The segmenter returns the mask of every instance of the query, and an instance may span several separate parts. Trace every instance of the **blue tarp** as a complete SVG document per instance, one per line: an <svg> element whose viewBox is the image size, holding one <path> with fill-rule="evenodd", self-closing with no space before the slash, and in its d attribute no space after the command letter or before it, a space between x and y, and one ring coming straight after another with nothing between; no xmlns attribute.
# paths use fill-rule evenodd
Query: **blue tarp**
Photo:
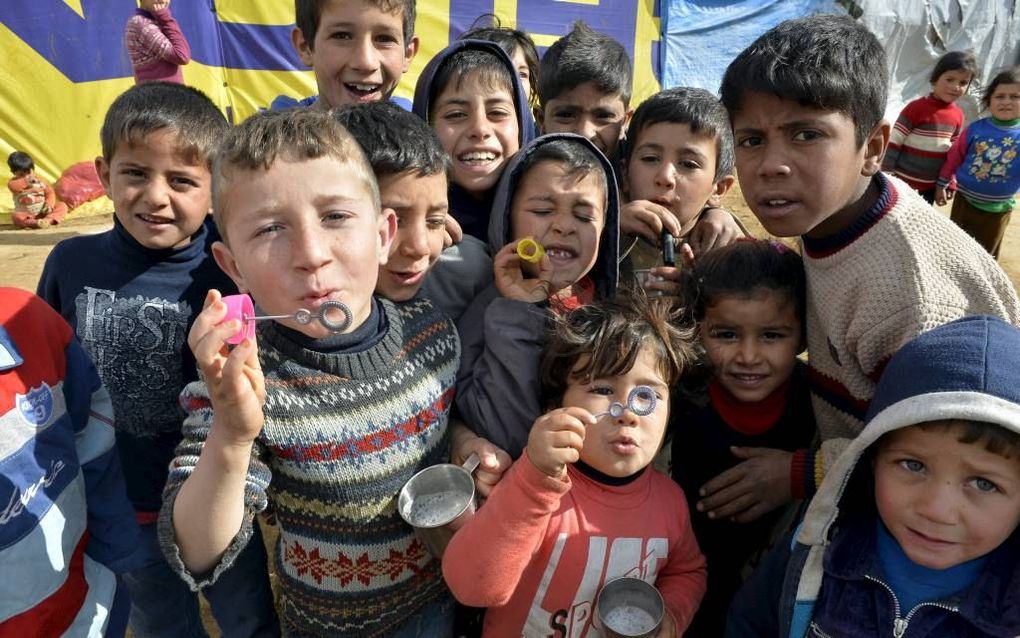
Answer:
<svg viewBox="0 0 1020 638"><path fill-rule="evenodd" d="M675 86L694 86L717 92L725 69L732 60L757 37L783 20L819 13L846 13L834 0L671 0L663 6L662 25L663 40L660 50L663 88Z"/></svg>

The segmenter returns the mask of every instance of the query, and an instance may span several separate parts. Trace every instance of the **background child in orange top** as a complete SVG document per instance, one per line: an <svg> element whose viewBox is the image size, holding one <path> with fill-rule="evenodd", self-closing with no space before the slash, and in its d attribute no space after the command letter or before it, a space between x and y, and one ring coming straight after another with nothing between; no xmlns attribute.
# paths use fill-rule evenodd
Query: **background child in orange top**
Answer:
<svg viewBox="0 0 1020 638"><path fill-rule="evenodd" d="M14 177L8 182L8 187L14 197L15 209L12 215L12 221L18 228L38 228L58 224L62 221L68 210L65 203L57 201L54 190L46 181L34 174L34 163L30 156L23 152L15 151L8 158L7 163Z"/></svg>

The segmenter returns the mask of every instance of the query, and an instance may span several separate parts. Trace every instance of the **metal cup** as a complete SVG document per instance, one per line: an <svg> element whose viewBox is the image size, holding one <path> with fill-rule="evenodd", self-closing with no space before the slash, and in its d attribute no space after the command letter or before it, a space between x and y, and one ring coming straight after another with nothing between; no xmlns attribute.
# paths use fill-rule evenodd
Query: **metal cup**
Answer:
<svg viewBox="0 0 1020 638"><path fill-rule="evenodd" d="M476 509L474 480L472 474L480 462L478 454L472 454L462 466L447 463L435 465L421 470L409 479L401 489L398 499L398 510L402 518L415 529L417 535L434 557L441 559L448 543L454 532L465 524L473 515Z"/></svg>
<svg viewBox="0 0 1020 638"><path fill-rule="evenodd" d="M599 592L596 605L596 612L606 638L652 638L660 631L665 611L664 602L658 590L652 585L638 578L628 577L621 577L606 583Z"/></svg>

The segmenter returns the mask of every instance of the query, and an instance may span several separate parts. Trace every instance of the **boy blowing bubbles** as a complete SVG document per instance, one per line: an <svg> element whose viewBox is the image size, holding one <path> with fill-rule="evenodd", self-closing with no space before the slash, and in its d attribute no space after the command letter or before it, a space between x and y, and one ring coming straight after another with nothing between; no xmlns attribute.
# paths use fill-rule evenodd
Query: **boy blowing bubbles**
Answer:
<svg viewBox="0 0 1020 638"><path fill-rule="evenodd" d="M453 604L442 583L439 567L395 510L396 490L417 470L447 457L447 421L460 345L452 325L423 296L398 305L372 295L397 228L393 210L382 209L374 175L360 147L329 112L305 109L257 114L236 128L220 148L214 171L215 215L225 241L212 246L217 262L265 313L288 316L301 307L315 312L327 301L340 301L350 309L351 326L337 335L315 321L305 326L289 319L259 324L258 349L251 339L228 351L224 341L240 329L239 320L224 321L227 307L213 290L188 337L205 382L190 385L181 396L188 413L184 425L185 439L173 464L160 521L163 547L175 570L195 589L210 585L249 541L253 516L272 502L281 527L277 564L284 601L281 619L286 633L305 635L412 635L451 622L446 611ZM360 564L372 564L357 580L328 577L333 565ZM309 553L330 557L329 566L304 562Z"/></svg>

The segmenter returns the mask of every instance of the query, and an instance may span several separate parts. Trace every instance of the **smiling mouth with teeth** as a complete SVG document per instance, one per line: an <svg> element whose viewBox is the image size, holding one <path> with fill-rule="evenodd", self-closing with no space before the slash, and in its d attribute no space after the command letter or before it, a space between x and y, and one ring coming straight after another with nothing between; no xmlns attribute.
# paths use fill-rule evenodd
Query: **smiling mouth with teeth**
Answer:
<svg viewBox="0 0 1020 638"><path fill-rule="evenodd" d="M466 163L482 163L494 161L497 157L495 153L489 152L471 152L463 154L458 157L459 160Z"/></svg>
<svg viewBox="0 0 1020 638"><path fill-rule="evenodd" d="M352 92L365 95L378 91L381 85L377 84L367 84L345 83L345 87Z"/></svg>

